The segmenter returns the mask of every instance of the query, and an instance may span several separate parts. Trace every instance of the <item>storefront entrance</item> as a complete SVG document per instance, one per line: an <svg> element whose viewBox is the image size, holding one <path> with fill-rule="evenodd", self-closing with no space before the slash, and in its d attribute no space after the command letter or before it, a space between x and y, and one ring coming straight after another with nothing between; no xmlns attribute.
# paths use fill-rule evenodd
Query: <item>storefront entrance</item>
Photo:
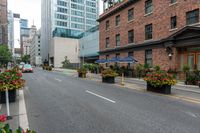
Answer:
<svg viewBox="0 0 200 133"><path fill-rule="evenodd" d="M195 47L197 48L185 48L177 50L179 51L178 59L180 59L180 70L182 70L185 65L188 65L190 67L190 71L196 70L194 69L200 70L200 47Z"/></svg>

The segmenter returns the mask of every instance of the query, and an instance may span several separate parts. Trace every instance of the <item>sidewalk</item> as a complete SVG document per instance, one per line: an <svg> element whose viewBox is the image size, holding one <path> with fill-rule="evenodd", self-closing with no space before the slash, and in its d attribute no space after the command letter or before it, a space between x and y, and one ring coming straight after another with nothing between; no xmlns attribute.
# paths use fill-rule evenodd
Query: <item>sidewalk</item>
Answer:
<svg viewBox="0 0 200 133"><path fill-rule="evenodd" d="M170 97L174 97L175 98L184 100L188 101L192 102L191 101L195 102L195 101L200 104L200 89L198 86L190 85L186 85L182 82L178 82L177 85L173 86L172 89L172 95L168 96ZM115 81L116 81L115 85L127 88L136 90L145 92L146 90L146 83L143 79L133 78L124 78L124 85L121 85L121 77L117 77ZM60 72L69 76L77 77L77 71L75 70L68 69L64 69L56 68L55 71ZM91 80L101 82L101 74L97 74L89 73L87 75L87 79L85 80Z"/></svg>
<svg viewBox="0 0 200 133"><path fill-rule="evenodd" d="M185 85L184 82L179 81L175 86L172 87L175 89L185 91L191 92L198 93L200 94L200 88L198 86L190 85ZM146 83L143 79L133 78L124 78L125 85L126 84L135 84L146 85ZM65 74L73 76L77 75L77 71L76 70L68 69L56 68L55 71L61 72ZM101 79L101 74L97 74L89 73L89 75L93 76L91 77L94 78L102 80ZM118 82L120 82L121 78L122 77L117 77L116 80ZM88 75L86 76L89 77Z"/></svg>
<svg viewBox="0 0 200 133"><path fill-rule="evenodd" d="M10 127L13 131L14 133L19 126L23 128L24 129L25 129L29 128L28 124L28 120L24 118L27 117L27 113L24 111L25 105L25 104L22 107L22 103L26 103L25 102L24 97L23 90L18 90L20 91L17 91L16 101L12 103L9 103L10 111L10 116L12 117L11 119L6 121L5 123L7 123L11 126ZM4 104L0 103L0 114L7 114L7 108L5 102Z"/></svg>

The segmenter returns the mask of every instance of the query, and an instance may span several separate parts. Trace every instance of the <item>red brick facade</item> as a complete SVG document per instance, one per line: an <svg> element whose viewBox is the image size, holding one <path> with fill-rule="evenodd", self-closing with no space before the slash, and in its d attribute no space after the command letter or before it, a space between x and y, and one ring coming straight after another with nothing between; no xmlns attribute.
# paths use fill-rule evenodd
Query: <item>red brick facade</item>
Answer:
<svg viewBox="0 0 200 133"><path fill-rule="evenodd" d="M161 68L166 70L170 68L175 68L179 67L178 63L178 55L177 48L172 47L173 53L172 59L169 59L169 55L166 51L165 43L161 41L169 37L173 34L183 29L186 25L186 12L191 11L196 9L200 9L200 4L199 0L177 0L177 2L173 4L170 4L171 0L153 0L153 11L149 14L145 14L145 0L132 0L135 2L130 2L129 0L125 0L121 3L117 4L106 11L101 15L98 21L100 22L99 26L100 34L100 58L105 58L107 54L111 56L108 57L114 57L116 53L120 53L120 57L126 57L130 51L134 52L134 58L140 62L138 63L145 64L145 49L152 49L152 59L153 65L157 65L161 66ZM152 34L153 38L150 40L145 40L145 25L149 25L147 24L152 24L153 29ZM134 43L130 44L128 42L128 30L134 30ZM177 28L171 30L171 17L177 16ZM128 10L132 8L134 9L134 19L128 22ZM116 34L120 34L120 47L116 47L116 42L115 38ZM120 14L120 25L116 27L115 24L115 17ZM109 46L107 49L105 46L105 41L108 36L109 38ZM109 28L110 29L106 30L106 21L109 21ZM191 26L200 26L200 23L195 23ZM151 45L145 46L149 43L152 43L152 47ZM123 7L128 1L129 4ZM194 46L200 46L200 40L198 45ZM200 16L198 21L200 22ZM155 43L156 47L153 46Z"/></svg>

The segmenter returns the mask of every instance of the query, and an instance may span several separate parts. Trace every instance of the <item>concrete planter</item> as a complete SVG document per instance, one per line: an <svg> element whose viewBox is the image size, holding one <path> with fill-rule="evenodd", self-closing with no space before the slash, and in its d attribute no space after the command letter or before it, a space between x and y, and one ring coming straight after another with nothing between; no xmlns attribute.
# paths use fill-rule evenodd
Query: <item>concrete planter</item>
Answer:
<svg viewBox="0 0 200 133"><path fill-rule="evenodd" d="M115 77L102 77L102 82L105 83L115 83Z"/></svg>
<svg viewBox="0 0 200 133"><path fill-rule="evenodd" d="M15 90L10 90L8 91L9 95L9 102L15 102L16 100L16 90L14 89ZM6 93L7 92L4 91L0 92L0 103L6 103Z"/></svg>
<svg viewBox="0 0 200 133"><path fill-rule="evenodd" d="M81 78L86 78L86 73L78 73L78 77Z"/></svg>
<svg viewBox="0 0 200 133"><path fill-rule="evenodd" d="M171 85L164 85L159 87L155 87L148 83L147 84L147 91L150 91L164 94L171 94Z"/></svg>

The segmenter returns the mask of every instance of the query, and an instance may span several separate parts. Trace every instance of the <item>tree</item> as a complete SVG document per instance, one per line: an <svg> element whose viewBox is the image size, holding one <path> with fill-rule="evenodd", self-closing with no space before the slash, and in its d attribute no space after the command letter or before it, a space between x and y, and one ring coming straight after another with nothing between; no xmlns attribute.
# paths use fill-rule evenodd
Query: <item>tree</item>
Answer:
<svg viewBox="0 0 200 133"><path fill-rule="evenodd" d="M7 45L0 44L0 64L6 65L4 64L8 65L6 64L10 61L12 61L12 55L10 51L9 50Z"/></svg>
<svg viewBox="0 0 200 133"><path fill-rule="evenodd" d="M67 56L65 56L65 58L63 62L62 61L63 67L64 68L66 68L71 67L70 62L71 61L69 61Z"/></svg>
<svg viewBox="0 0 200 133"><path fill-rule="evenodd" d="M24 55L22 58L22 62L29 63L30 63L30 55Z"/></svg>

